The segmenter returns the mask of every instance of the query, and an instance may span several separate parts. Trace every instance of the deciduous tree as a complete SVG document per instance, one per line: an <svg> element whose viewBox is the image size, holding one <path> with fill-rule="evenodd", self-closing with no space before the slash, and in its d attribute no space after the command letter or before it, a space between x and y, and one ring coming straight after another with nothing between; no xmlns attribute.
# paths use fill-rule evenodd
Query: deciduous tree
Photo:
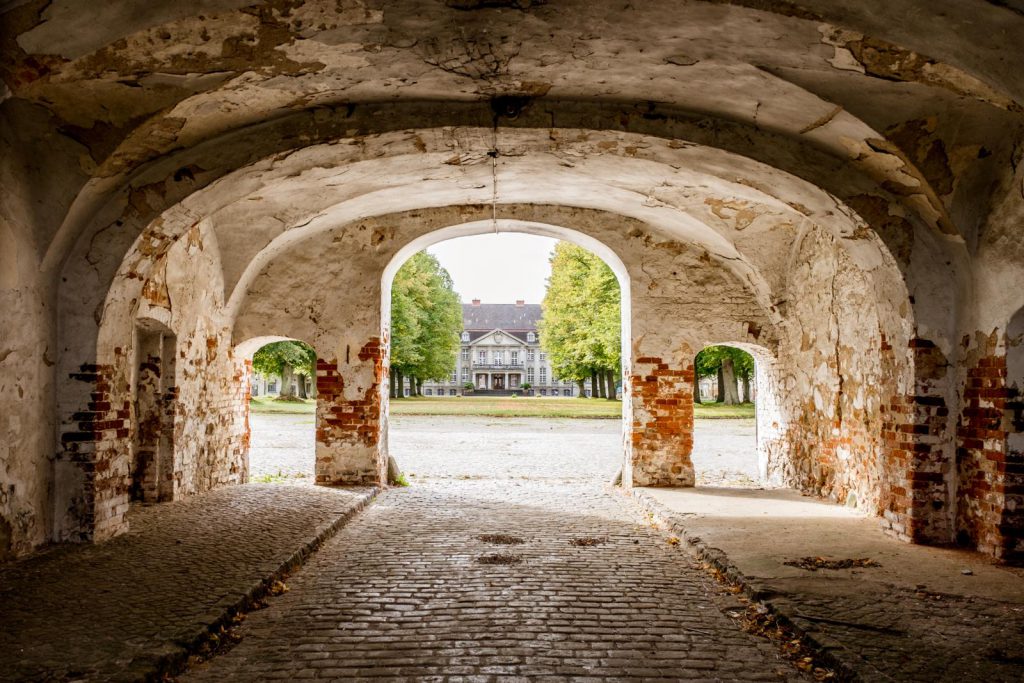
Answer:
<svg viewBox="0 0 1024 683"><path fill-rule="evenodd" d="M403 264L395 276L392 286L391 347L392 397L401 396L405 378L411 378L412 393L418 394L423 380L441 381L447 379L455 368L456 353L459 347L459 336L462 326L462 312L461 303L450 276L434 256L424 251L416 254Z"/></svg>
<svg viewBox="0 0 1024 683"><path fill-rule="evenodd" d="M253 369L266 376L277 376L281 378L281 388L278 398L284 400L294 398L292 387L293 376L298 375L298 383L300 390L300 398L305 398L305 378L315 373L316 353L309 345L299 341L281 341L268 344L260 348L253 356Z"/></svg>
<svg viewBox="0 0 1024 683"><path fill-rule="evenodd" d="M615 399L614 378L621 365L621 323L620 292L617 279L609 267L596 255L574 244L559 242L551 258L552 272L542 306L542 319L539 325L542 345L549 355L554 376L579 383L592 376L595 387L611 385L611 389L604 392L610 399Z"/></svg>
<svg viewBox="0 0 1024 683"><path fill-rule="evenodd" d="M754 358L746 352L734 347L720 345L707 347L697 354L695 361L695 378L714 376L718 378L718 402L729 404L741 403L737 385L737 378L743 381L746 388L754 373ZM695 400L699 400L699 394L695 388ZM742 399L749 400L749 389L746 394Z"/></svg>

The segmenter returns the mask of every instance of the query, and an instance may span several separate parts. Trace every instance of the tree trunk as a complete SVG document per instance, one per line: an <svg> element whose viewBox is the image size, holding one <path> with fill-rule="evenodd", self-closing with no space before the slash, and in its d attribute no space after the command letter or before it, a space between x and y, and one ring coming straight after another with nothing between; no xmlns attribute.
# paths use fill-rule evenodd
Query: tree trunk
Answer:
<svg viewBox="0 0 1024 683"><path fill-rule="evenodd" d="M389 397L393 399L397 397L396 388L396 370L392 367L389 372Z"/></svg>
<svg viewBox="0 0 1024 683"><path fill-rule="evenodd" d="M404 378L402 373L399 369L395 372L396 378L396 398L404 398Z"/></svg>
<svg viewBox="0 0 1024 683"><path fill-rule="evenodd" d="M606 395L607 400L616 400L615 372L612 370L605 370L605 378L607 386Z"/></svg>
<svg viewBox="0 0 1024 683"><path fill-rule="evenodd" d="M724 393L723 402L728 405L734 405L739 403L738 388L737 380L735 374L733 362L731 358L725 358L722 362L722 374L724 386Z"/></svg>
<svg viewBox="0 0 1024 683"><path fill-rule="evenodd" d="M585 389L585 379L577 379L578 393L580 398L586 398Z"/></svg>
<svg viewBox="0 0 1024 683"><path fill-rule="evenodd" d="M415 393L416 397L422 396L422 388L423 380L420 378L414 378L415 388L416 386Z"/></svg>
<svg viewBox="0 0 1024 683"><path fill-rule="evenodd" d="M294 397L294 393L292 385L294 374L292 367L286 364L283 368L281 378L281 387L279 393L279 398L289 398Z"/></svg>
<svg viewBox="0 0 1024 683"><path fill-rule="evenodd" d="M597 377L596 373L591 373L591 398L598 398L599 396Z"/></svg>
<svg viewBox="0 0 1024 683"><path fill-rule="evenodd" d="M693 399L694 403L699 404L701 403L700 390L699 378L696 370L696 366L694 366L693 373L693 383L692 387Z"/></svg>
<svg viewBox="0 0 1024 683"><path fill-rule="evenodd" d="M720 364L717 373L717 388L716 403L724 402L725 386L723 366Z"/></svg>
<svg viewBox="0 0 1024 683"><path fill-rule="evenodd" d="M303 374L299 374L297 377L297 392L298 398L303 399L307 399L308 397L306 387L306 381L307 377Z"/></svg>
<svg viewBox="0 0 1024 683"><path fill-rule="evenodd" d="M742 379L743 389L743 401L747 403L752 402L751 387L751 383L750 378L751 377L747 376Z"/></svg>

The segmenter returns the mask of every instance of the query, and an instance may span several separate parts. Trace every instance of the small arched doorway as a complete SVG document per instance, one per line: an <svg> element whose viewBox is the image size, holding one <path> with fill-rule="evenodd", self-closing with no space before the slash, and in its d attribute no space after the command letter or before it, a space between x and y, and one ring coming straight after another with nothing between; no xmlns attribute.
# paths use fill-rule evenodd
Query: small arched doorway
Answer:
<svg viewBox="0 0 1024 683"><path fill-rule="evenodd" d="M175 427L176 369L177 337L165 324L150 318L136 320L136 358L134 380L134 435L131 474L131 501L153 503L173 500L175 487L174 438Z"/></svg>

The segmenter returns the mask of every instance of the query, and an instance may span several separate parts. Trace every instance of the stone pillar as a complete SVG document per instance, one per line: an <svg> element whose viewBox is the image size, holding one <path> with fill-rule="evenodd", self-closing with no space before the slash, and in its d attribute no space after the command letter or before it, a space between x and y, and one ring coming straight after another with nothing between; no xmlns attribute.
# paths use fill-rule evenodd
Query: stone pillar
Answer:
<svg viewBox="0 0 1024 683"><path fill-rule="evenodd" d="M691 458L693 443L693 356L687 353L676 354L677 360L653 356L643 356L633 359L629 383L631 392L632 422L629 437L631 444L631 467L624 469L622 482L628 486L694 486L694 470Z"/></svg>
<svg viewBox="0 0 1024 683"><path fill-rule="evenodd" d="M357 350L345 344L339 350L340 358L318 359L316 374L317 389L316 434L316 483L323 485L380 485L386 481L387 446L386 431L381 421L383 393L388 385L384 365L384 348L379 337L374 337Z"/></svg>

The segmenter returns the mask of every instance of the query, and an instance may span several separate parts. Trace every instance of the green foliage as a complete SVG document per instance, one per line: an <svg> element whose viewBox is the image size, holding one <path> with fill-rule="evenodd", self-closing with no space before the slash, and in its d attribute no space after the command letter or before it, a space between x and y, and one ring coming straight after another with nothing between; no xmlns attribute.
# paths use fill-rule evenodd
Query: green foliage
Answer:
<svg viewBox="0 0 1024 683"><path fill-rule="evenodd" d="M709 346L697 354L695 361L695 369L698 377L716 376L723 360L730 357L733 361L735 375L740 379L747 380L752 378L754 373L754 359L750 354L737 348L728 346Z"/></svg>
<svg viewBox="0 0 1024 683"><path fill-rule="evenodd" d="M600 258L579 246L560 241L556 246L551 259L552 272L542 306L542 319L539 325L542 346L549 355L554 375L561 379L577 381L588 378L595 372L618 371L621 361L621 310L619 285L614 273Z"/></svg>
<svg viewBox="0 0 1024 683"><path fill-rule="evenodd" d="M459 345L459 336L462 326L462 311L460 299L454 290L451 277L434 256L424 251L413 255L396 273L392 286L391 303L391 367L403 375L421 380L446 380L455 368L455 358Z"/></svg>
<svg viewBox="0 0 1024 683"><path fill-rule="evenodd" d="M394 482L394 486L404 487L408 487L410 484L405 474L403 473L399 473Z"/></svg>
<svg viewBox="0 0 1024 683"><path fill-rule="evenodd" d="M316 353L309 345L299 341L279 341L265 345L254 354L253 361L254 370L264 375L272 375L281 376L287 367L292 369L295 373L303 375L313 375L315 371Z"/></svg>

